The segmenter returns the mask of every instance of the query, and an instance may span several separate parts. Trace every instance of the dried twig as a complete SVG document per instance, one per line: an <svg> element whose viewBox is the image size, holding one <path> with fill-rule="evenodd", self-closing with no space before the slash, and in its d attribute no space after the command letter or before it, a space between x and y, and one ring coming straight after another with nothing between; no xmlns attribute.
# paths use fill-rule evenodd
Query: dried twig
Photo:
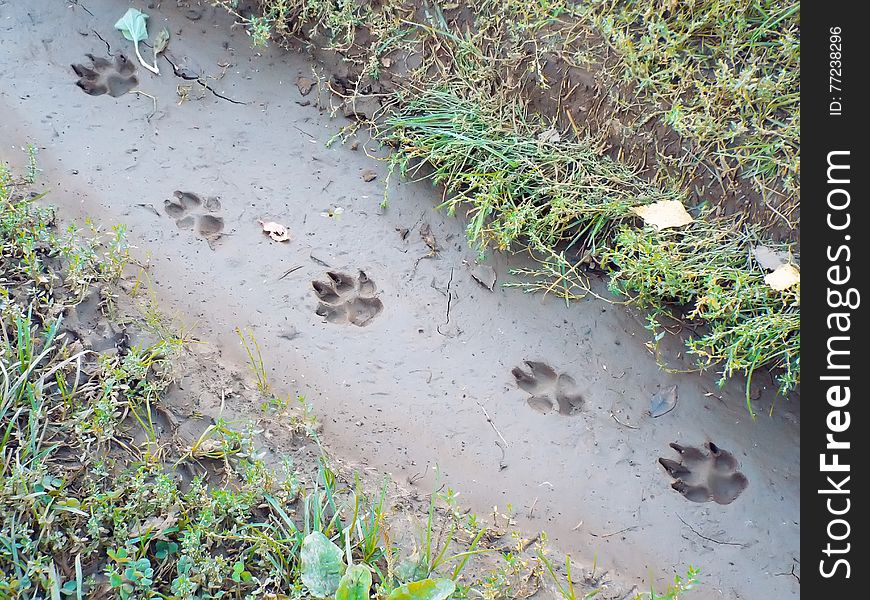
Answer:
<svg viewBox="0 0 870 600"><path fill-rule="evenodd" d="M711 538L702 534L690 524L683 519L678 513L677 516L681 522L685 525L694 533L701 538L714 543L722 545L726 545L744 548L746 544L735 542L722 541Z"/></svg>

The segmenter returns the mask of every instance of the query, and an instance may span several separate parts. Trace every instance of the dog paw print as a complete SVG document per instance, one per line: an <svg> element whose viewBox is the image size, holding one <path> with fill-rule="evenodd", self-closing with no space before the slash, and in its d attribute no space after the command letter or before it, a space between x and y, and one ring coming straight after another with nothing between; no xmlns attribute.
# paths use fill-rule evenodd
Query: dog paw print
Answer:
<svg viewBox="0 0 870 600"><path fill-rule="evenodd" d="M164 210L175 222L180 229L192 229L196 235L208 241L210 245L219 239L224 229L224 222L223 218L214 214L221 209L220 200L212 197L204 198L192 192L175 191L173 199L164 200Z"/></svg>
<svg viewBox="0 0 870 600"><path fill-rule="evenodd" d="M528 371L516 366L511 372L514 377L519 388L530 394L527 402L530 407L541 413L550 413L557 410L560 415L571 415L580 411L583 405L583 399L581 395L576 389L576 384L573 378L563 373L559 374L550 366L543 362L529 361L524 361Z"/></svg>
<svg viewBox="0 0 870 600"><path fill-rule="evenodd" d="M705 502L712 501L724 505L732 503L748 486L748 479L739 470L739 462L731 453L720 448L712 442L706 442L704 449L682 446L675 443L668 444L681 456L679 461L659 457L659 462L675 481L670 486L692 502Z"/></svg>
<svg viewBox="0 0 870 600"><path fill-rule="evenodd" d="M376 288L375 284L361 269L356 277L343 273L330 271L326 273L327 281L312 280L312 285L319 302L316 312L317 315L325 318L327 322L343 324L348 323L361 327L368 325L383 309L382 301L375 296Z"/></svg>
<svg viewBox="0 0 870 600"><path fill-rule="evenodd" d="M107 94L113 97L119 97L134 89L138 84L138 80L135 74L135 65L122 54L117 54L113 61L90 54L86 54L91 63L91 68L81 64L72 64L71 67L79 78L76 85L89 95L96 96Z"/></svg>

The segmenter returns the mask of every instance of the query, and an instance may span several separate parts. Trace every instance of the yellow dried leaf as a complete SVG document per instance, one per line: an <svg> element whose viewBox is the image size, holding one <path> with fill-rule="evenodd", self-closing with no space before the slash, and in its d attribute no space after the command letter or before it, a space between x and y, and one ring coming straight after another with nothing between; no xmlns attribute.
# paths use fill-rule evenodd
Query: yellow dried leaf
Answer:
<svg viewBox="0 0 870 600"><path fill-rule="evenodd" d="M765 276L765 282L773 289L777 291L782 291L786 290L800 282L800 271L791 264L783 264L772 272Z"/></svg>
<svg viewBox="0 0 870 600"><path fill-rule="evenodd" d="M688 213L680 201L660 201L652 204L634 207L630 210L643 219L645 223L651 225L659 230L667 228L680 227L691 223L693 220L692 216Z"/></svg>

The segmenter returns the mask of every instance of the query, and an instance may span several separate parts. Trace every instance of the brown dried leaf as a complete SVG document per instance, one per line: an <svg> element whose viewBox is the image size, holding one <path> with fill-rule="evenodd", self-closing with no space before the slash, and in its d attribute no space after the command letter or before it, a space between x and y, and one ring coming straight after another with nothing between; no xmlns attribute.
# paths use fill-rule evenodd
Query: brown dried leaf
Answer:
<svg viewBox="0 0 870 600"><path fill-rule="evenodd" d="M432 234L429 224L425 223L420 227L419 232L422 239L430 249L433 253L437 252L437 243L434 234Z"/></svg>
<svg viewBox="0 0 870 600"><path fill-rule="evenodd" d="M643 219L645 223L651 225L658 230L668 228L685 226L693 221L692 217L686 210L680 201L660 201L652 204L634 207L630 210Z"/></svg>
<svg viewBox="0 0 870 600"><path fill-rule="evenodd" d="M302 96L306 96L310 93L316 83L313 80L303 76L301 76L296 80L296 85L299 91Z"/></svg>

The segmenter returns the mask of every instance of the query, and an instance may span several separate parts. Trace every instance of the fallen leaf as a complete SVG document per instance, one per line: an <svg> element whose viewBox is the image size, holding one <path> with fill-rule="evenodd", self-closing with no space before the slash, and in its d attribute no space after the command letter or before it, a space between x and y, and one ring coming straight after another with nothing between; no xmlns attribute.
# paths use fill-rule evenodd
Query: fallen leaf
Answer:
<svg viewBox="0 0 870 600"><path fill-rule="evenodd" d="M402 240L406 240L410 232L411 231L407 228L403 227L396 227L395 229L399 234Z"/></svg>
<svg viewBox="0 0 870 600"><path fill-rule="evenodd" d="M437 253L437 243L434 235L432 234L430 226L425 222L420 228L419 232L422 240L423 240L433 253Z"/></svg>
<svg viewBox="0 0 870 600"><path fill-rule="evenodd" d="M675 385L665 390L661 391L652 396L650 403L649 414L654 418L662 416L675 408L677 401L677 386Z"/></svg>
<svg viewBox="0 0 870 600"><path fill-rule="evenodd" d="M130 537L139 537L149 533L150 539L165 539L164 532L174 526L178 521L177 510L173 509L170 513L164 516L152 516L145 519L139 526L132 529L128 532Z"/></svg>
<svg viewBox="0 0 870 600"><path fill-rule="evenodd" d="M782 264L771 273L765 276L765 281L770 287L776 291L783 291L788 289L800 282L800 271L794 266L790 264Z"/></svg>
<svg viewBox="0 0 870 600"><path fill-rule="evenodd" d="M554 128L551 128L543 132L538 135L538 141L545 143L551 143L555 144L561 141L561 137L558 131Z"/></svg>
<svg viewBox="0 0 870 600"><path fill-rule="evenodd" d="M296 85L299 91L302 96L306 96L310 93L316 83L313 80L303 76L301 76L296 80Z"/></svg>
<svg viewBox="0 0 870 600"><path fill-rule="evenodd" d="M692 216L688 213L680 201L660 201L652 204L634 207L630 210L643 219L645 223L651 225L658 230L674 227L680 227L691 223L693 220Z"/></svg>
<svg viewBox="0 0 870 600"><path fill-rule="evenodd" d="M147 24L148 15L134 8L129 8L125 14L116 22L114 28L120 30L125 39L133 42L136 55L142 66L155 74L159 74L159 70L156 65L152 66L145 62L141 55L139 48L139 43L148 39Z"/></svg>
<svg viewBox="0 0 870 600"><path fill-rule="evenodd" d="M762 245L756 245L753 249L753 254L760 266L765 269L772 271L784 264L788 263L788 254L784 252L773 250L772 248Z"/></svg>
<svg viewBox="0 0 870 600"><path fill-rule="evenodd" d="M367 169L361 173L362 179L366 182L370 182L377 178L377 174L374 170Z"/></svg>
<svg viewBox="0 0 870 600"><path fill-rule="evenodd" d="M268 234L271 239L277 242L284 242L290 240L290 236L286 226L272 221L259 221L264 233Z"/></svg>
<svg viewBox="0 0 870 600"><path fill-rule="evenodd" d="M157 35L154 43L153 48L156 64L156 57L165 50L168 44L170 38L170 34L168 29L164 27Z"/></svg>
<svg viewBox="0 0 870 600"><path fill-rule="evenodd" d="M496 273L492 267L488 265L475 265L470 272L471 276L479 283L490 291L493 291L496 280Z"/></svg>

